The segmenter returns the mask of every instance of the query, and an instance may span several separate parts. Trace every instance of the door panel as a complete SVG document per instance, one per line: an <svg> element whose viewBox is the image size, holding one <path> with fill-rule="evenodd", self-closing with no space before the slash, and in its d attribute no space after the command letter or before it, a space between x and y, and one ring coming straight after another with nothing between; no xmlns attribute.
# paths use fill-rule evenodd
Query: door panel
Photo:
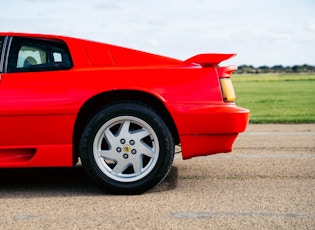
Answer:
<svg viewBox="0 0 315 230"><path fill-rule="evenodd" d="M75 117L77 110L78 101L71 90L71 83L74 79L69 75L67 69L72 67L71 57L65 44L59 41L51 41L27 38L13 37L8 57L7 69L2 68L7 73L1 73L0 92L0 147L8 146L28 146L47 145L72 144L72 135Z"/></svg>

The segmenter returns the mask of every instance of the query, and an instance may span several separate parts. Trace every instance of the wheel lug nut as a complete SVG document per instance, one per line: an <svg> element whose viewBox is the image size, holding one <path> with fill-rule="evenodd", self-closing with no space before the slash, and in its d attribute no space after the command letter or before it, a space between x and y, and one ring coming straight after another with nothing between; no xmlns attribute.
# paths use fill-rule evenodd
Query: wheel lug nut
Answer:
<svg viewBox="0 0 315 230"><path fill-rule="evenodd" d="M126 159L128 158L128 154L123 154L123 158Z"/></svg>
<svg viewBox="0 0 315 230"><path fill-rule="evenodd" d="M134 156L137 152L136 149L132 149L131 152Z"/></svg>
<svg viewBox="0 0 315 230"><path fill-rule="evenodd" d="M130 145L134 145L135 143L135 141L134 140L130 140L129 144L130 142Z"/></svg>
<svg viewBox="0 0 315 230"><path fill-rule="evenodd" d="M116 150L117 152L121 152L123 150L119 147L117 147Z"/></svg>
<svg viewBox="0 0 315 230"><path fill-rule="evenodd" d="M125 139L121 139L120 142L121 144L125 144L126 140L125 142Z"/></svg>

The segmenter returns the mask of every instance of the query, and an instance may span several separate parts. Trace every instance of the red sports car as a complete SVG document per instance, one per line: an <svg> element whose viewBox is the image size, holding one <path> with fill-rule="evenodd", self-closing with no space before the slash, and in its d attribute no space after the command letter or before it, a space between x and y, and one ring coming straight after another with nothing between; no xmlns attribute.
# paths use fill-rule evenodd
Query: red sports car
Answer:
<svg viewBox="0 0 315 230"><path fill-rule="evenodd" d="M175 145L181 145L183 159L231 151L233 143L239 133L244 131L248 123L249 111L235 106L235 95L231 79L235 66L220 67L219 63L234 56L234 54L200 54L183 61L130 49L102 43L62 36L18 33L0 33L0 168L43 167L58 167L73 166L80 160L88 175L98 184L108 192L118 194L137 194L142 193L160 183L166 176L172 165Z"/></svg>

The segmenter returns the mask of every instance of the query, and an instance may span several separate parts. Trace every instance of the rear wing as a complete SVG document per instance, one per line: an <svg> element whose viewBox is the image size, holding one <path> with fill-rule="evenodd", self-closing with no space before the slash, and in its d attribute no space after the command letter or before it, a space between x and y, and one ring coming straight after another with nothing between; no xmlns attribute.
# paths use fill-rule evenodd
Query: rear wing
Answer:
<svg viewBox="0 0 315 230"><path fill-rule="evenodd" d="M231 58L237 55L235 54L216 54L210 53L212 54L199 54L188 59L183 62L183 63L187 64L191 64L193 63L201 65L203 67L216 67L219 63L223 61Z"/></svg>

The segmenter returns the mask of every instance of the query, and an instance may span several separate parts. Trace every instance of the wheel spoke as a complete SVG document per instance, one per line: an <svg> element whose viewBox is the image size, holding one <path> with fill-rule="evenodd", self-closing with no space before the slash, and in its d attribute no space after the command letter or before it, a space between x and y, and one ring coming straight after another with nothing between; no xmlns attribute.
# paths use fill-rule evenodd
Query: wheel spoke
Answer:
<svg viewBox="0 0 315 230"><path fill-rule="evenodd" d="M112 146L117 144L118 140L118 138L110 131L111 130L107 128L104 132L104 136L107 141L108 141L108 144Z"/></svg>
<svg viewBox="0 0 315 230"><path fill-rule="evenodd" d="M126 162L122 160L118 161L118 162L113 169L113 173L118 174L122 173L123 171L127 169L130 165L130 163L128 162Z"/></svg>
<svg viewBox="0 0 315 230"><path fill-rule="evenodd" d="M138 130L132 133L132 138L139 140L139 141L145 137L150 135L150 132L148 130L144 129L139 129L141 130Z"/></svg>
<svg viewBox="0 0 315 230"><path fill-rule="evenodd" d="M143 167L143 160L141 154L139 157L135 157L132 163L135 175L136 174L142 173L141 172L141 171Z"/></svg>
<svg viewBox="0 0 315 230"><path fill-rule="evenodd" d="M130 135L129 130L130 125L130 121L129 120L125 120L121 125L118 136L122 137L126 137L126 136Z"/></svg>
<svg viewBox="0 0 315 230"><path fill-rule="evenodd" d="M120 155L113 151L109 150L100 150L99 153L100 157L104 158L102 159L112 160L116 162L120 161L118 160L121 159Z"/></svg>
<svg viewBox="0 0 315 230"><path fill-rule="evenodd" d="M142 145L139 145L138 151L139 150L141 154L145 155L151 158L153 158L155 154L155 150L151 147L150 147L144 143L140 144Z"/></svg>

